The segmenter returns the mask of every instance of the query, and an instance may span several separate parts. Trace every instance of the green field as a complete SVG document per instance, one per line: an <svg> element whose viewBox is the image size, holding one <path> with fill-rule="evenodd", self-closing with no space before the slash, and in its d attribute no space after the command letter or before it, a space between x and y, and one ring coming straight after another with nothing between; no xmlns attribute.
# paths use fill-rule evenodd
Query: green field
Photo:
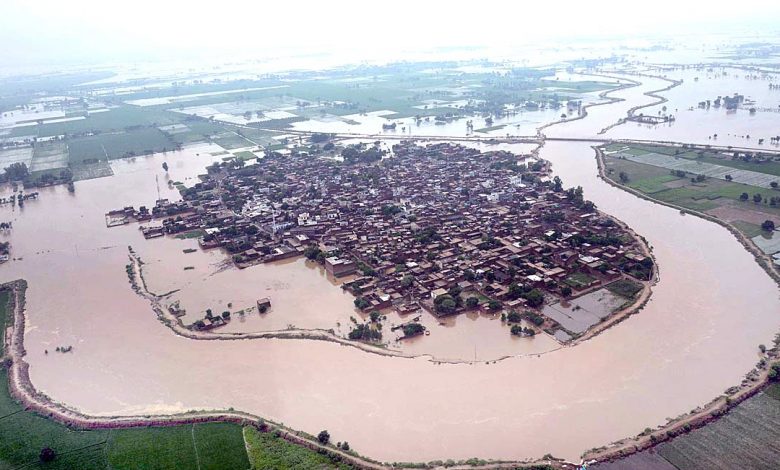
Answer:
<svg viewBox="0 0 780 470"><path fill-rule="evenodd" d="M155 107L142 108L128 105L121 105L105 112L91 113L86 119L56 123L42 124L31 127L14 128L11 135L35 135L40 137L69 134L100 133L107 133L128 130L141 127L154 127L177 123L181 122L186 116Z"/></svg>
<svg viewBox="0 0 780 470"><path fill-rule="evenodd" d="M326 455L320 454L304 447L293 444L271 433L262 433L253 427L244 427L244 436L246 440L251 468L256 469L282 470L291 468L312 469L347 469L352 467L345 464L336 462Z"/></svg>
<svg viewBox="0 0 780 470"><path fill-rule="evenodd" d="M576 272L565 279L564 282L570 286L576 288L582 288L586 287L595 280L595 278L585 273L581 272Z"/></svg>
<svg viewBox="0 0 780 470"><path fill-rule="evenodd" d="M155 128L142 128L136 130L69 139L68 143L71 165L82 164L84 160L98 159L96 160L115 159L136 156L157 152L173 150L177 145L162 132Z"/></svg>
<svg viewBox="0 0 780 470"><path fill-rule="evenodd" d="M629 177L624 184L649 196L660 201L703 212L719 208L729 209L731 217L727 220L746 235L753 237L760 233L759 223L764 220L756 221L757 217L780 221L780 204L772 206L771 199L780 197L780 191L769 188L763 188L712 178L708 178L700 182L691 182L689 174L682 178L671 174L671 171L663 168L613 157L608 155L604 157L606 175L619 183L621 172ZM755 194L761 194L763 201L757 204L752 201ZM746 202L739 198L745 192L750 197ZM668 153L670 149L663 147L652 147L664 150ZM759 168L752 167L755 172ZM759 166L761 169L770 167ZM745 211L744 216L739 211Z"/></svg>
<svg viewBox="0 0 780 470"><path fill-rule="evenodd" d="M2 290L0 293L0 325L4 326L13 319L8 315L8 305L10 297L11 292L8 290ZM0 356L4 355L4 342L0 340Z"/></svg>
<svg viewBox="0 0 780 470"><path fill-rule="evenodd" d="M610 291L618 295L631 299L642 289L642 285L636 282L632 281L628 279L623 279L612 282L605 287Z"/></svg>

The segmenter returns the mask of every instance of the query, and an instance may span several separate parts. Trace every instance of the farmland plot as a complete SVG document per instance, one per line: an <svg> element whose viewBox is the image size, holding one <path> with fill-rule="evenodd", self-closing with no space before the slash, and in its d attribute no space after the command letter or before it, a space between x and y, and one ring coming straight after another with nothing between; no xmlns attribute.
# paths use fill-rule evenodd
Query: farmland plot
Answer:
<svg viewBox="0 0 780 470"><path fill-rule="evenodd" d="M737 169L725 166L656 153L652 152L636 155L625 152L621 152L613 155L619 158L624 158L636 162L688 173L695 175L701 175L726 181L726 175L730 176L732 182L770 189L772 183L778 180L778 176L749 170Z"/></svg>
<svg viewBox="0 0 780 470"><path fill-rule="evenodd" d="M30 172L36 172L60 169L68 167L68 149L66 144L59 142L51 142L49 143L39 143L35 145L32 161L30 167Z"/></svg>
<svg viewBox="0 0 780 470"><path fill-rule="evenodd" d="M722 418L700 429L660 445L657 452L678 468L695 470L730 469L776 469L780 460L780 402L764 392L738 405Z"/></svg>
<svg viewBox="0 0 780 470"><path fill-rule="evenodd" d="M13 148L4 150L0 150L0 168L6 168L15 163L24 163L29 168L31 164L33 156L33 147L24 147L22 148Z"/></svg>

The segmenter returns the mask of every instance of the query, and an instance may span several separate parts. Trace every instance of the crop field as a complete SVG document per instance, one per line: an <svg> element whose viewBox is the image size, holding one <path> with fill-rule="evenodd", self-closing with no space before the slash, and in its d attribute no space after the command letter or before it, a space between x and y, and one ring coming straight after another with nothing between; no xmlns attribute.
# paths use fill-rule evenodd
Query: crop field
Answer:
<svg viewBox="0 0 780 470"><path fill-rule="evenodd" d="M147 154L157 152L172 150L176 147L175 143L159 130L155 128L142 128L137 130L70 139L68 143L71 164L80 164L84 161L95 160L115 159Z"/></svg>
<svg viewBox="0 0 780 470"><path fill-rule="evenodd" d="M127 130L139 127L162 126L179 123L185 116L158 108L141 108L125 105L112 108L108 111L90 114L86 119L66 122L43 124L32 127L16 128L11 131L13 136L32 134L41 137L71 134L98 133L108 133Z"/></svg>
<svg viewBox="0 0 780 470"><path fill-rule="evenodd" d="M53 170L65 168L68 166L68 150L67 145L61 142L47 142L45 143L37 143L34 148L33 156L29 170L32 172L37 172Z"/></svg>
<svg viewBox="0 0 780 470"><path fill-rule="evenodd" d="M660 445L658 449L659 454L678 468L697 470L708 470L745 468L752 469L776 469L780 458L780 402L770 394L763 393L745 401L720 419L700 429Z"/></svg>
<svg viewBox="0 0 780 470"><path fill-rule="evenodd" d="M623 158L632 161L677 171L682 171L692 176L701 175L726 181L728 176L733 182L763 188L770 188L773 182L777 183L780 178L776 175L750 170L733 168L719 164L708 163L698 159L693 159L650 152L637 155L630 153L618 152L610 156L614 158Z"/></svg>
<svg viewBox="0 0 780 470"><path fill-rule="evenodd" d="M661 201L700 211L709 213L730 222L742 222L759 226L765 219L773 219L780 225L780 204L771 205L772 198L780 198L780 191L771 188L759 187L708 177L704 181L690 182L691 175L682 178L671 174L671 170L626 159L608 156L604 158L607 176L618 182L621 173L628 177L626 185ZM763 200L759 203L754 203L753 196L759 193ZM755 236L753 229L745 232L748 236ZM747 201L741 199L743 192L749 196Z"/></svg>
<svg viewBox="0 0 780 470"><path fill-rule="evenodd" d="M100 161L98 162L71 166L71 170L73 175L73 180L77 181L98 178L111 176L114 174L109 162L105 161Z"/></svg>
<svg viewBox="0 0 780 470"><path fill-rule="evenodd" d="M721 153L714 150L704 150L682 149L678 147L667 147L645 144L633 144L627 148L622 144L615 143L607 146L606 148L611 151L621 151L628 152L635 155L640 155L650 152L694 160L717 165L738 169L758 172L773 175L780 176L780 156L775 156L772 158L752 159L748 161L730 158L728 154Z"/></svg>
<svg viewBox="0 0 780 470"><path fill-rule="evenodd" d="M567 331L576 334L583 333L589 328L608 316L625 303L627 299L603 288L573 299L564 306L560 301L543 307L542 314L557 322Z"/></svg>
<svg viewBox="0 0 780 470"><path fill-rule="evenodd" d="M774 384L761 393L738 405L721 418L703 427L677 437L654 448L614 462L599 464L589 467L598 470L728 470L732 469L753 470L764 470L777 469L780 458L780 384Z"/></svg>
<svg viewBox="0 0 780 470"><path fill-rule="evenodd" d="M6 168L15 163L24 163L29 168L31 165L34 151L32 147L24 147L20 148L13 148L2 150L0 150L0 168Z"/></svg>
<svg viewBox="0 0 780 470"><path fill-rule="evenodd" d="M252 142L242 137L235 132L227 130L212 137L212 141L222 147L230 150L234 149L255 146Z"/></svg>
<svg viewBox="0 0 780 470"><path fill-rule="evenodd" d="M249 459L253 469L285 470L291 468L320 469L347 469L352 467L332 461L328 456L320 454L309 449L291 443L271 433L262 433L251 427L244 427L244 435L248 449Z"/></svg>
<svg viewBox="0 0 780 470"><path fill-rule="evenodd" d="M8 304L10 297L10 291L4 290L0 292L0 323L5 329L5 325L11 320L8 316ZM0 341L0 356L4 355L4 342Z"/></svg>

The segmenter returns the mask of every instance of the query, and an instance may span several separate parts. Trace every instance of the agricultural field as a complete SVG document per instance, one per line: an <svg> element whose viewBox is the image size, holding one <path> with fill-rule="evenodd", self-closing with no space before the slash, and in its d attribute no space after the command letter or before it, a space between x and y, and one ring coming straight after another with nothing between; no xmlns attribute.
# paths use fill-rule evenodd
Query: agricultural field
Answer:
<svg viewBox="0 0 780 470"><path fill-rule="evenodd" d="M71 165L76 165L91 161L122 158L173 150L177 145L162 132L155 128L142 128L136 130L69 139L68 144Z"/></svg>
<svg viewBox="0 0 780 470"><path fill-rule="evenodd" d="M765 392L742 403L722 418L700 429L659 446L658 453L678 468L682 468L694 470L705 469L709 470L743 468L777 468L777 464L780 460L780 448L777 444L780 439L780 402L772 396L777 394Z"/></svg>
<svg viewBox="0 0 780 470"><path fill-rule="evenodd" d="M84 119L64 122L39 124L35 126L16 128L12 129L11 136L28 135L32 134L37 137L42 137L64 135L80 135L94 133L109 133L142 127L151 127L162 126L179 123L184 119L182 115L158 108L142 108L126 105L113 107L104 112L91 113Z"/></svg>
<svg viewBox="0 0 780 470"><path fill-rule="evenodd" d="M251 427L245 427L244 432L251 469L285 470L291 468L322 469L347 469L353 468L343 463L335 462L326 455L322 455L307 448L293 444L271 433L262 433Z"/></svg>
<svg viewBox="0 0 780 470"><path fill-rule="evenodd" d="M35 144L34 149L33 157L29 166L30 172L39 172L63 169L68 167L68 149L66 143L56 142L44 142Z"/></svg>
<svg viewBox="0 0 780 470"><path fill-rule="evenodd" d="M780 439L780 384L774 384L766 390L738 405L721 418L701 428L677 437L654 448L611 463L599 464L589 468L596 470L721 470L746 468L753 469L775 469L780 461L780 447L777 443Z"/></svg>
<svg viewBox="0 0 780 470"><path fill-rule="evenodd" d="M774 180L780 180L774 173L780 164L770 158L765 158L759 163L748 163L742 160L729 160L719 153L702 152L706 157L699 157L699 152L674 147L652 146L632 146L628 148L621 144L612 144L606 147L607 153L604 158L606 176L662 202L706 213L730 223L760 246L762 242L756 237L771 238L772 234L760 228L765 221L770 220L780 227L780 192ZM769 254L774 253L774 243L765 250ZM717 159L719 163L700 162L702 158L712 161ZM745 167L733 168L729 165Z"/></svg>
<svg viewBox="0 0 780 470"><path fill-rule="evenodd" d="M6 168L15 163L24 163L29 168L32 163L33 155L34 151L32 147L20 147L16 148L12 148L0 150L0 168Z"/></svg>

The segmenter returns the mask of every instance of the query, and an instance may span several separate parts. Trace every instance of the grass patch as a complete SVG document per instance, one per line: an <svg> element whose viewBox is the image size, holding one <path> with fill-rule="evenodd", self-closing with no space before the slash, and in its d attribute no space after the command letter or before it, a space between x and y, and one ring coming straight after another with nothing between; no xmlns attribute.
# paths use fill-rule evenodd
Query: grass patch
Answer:
<svg viewBox="0 0 780 470"><path fill-rule="evenodd" d="M634 281L627 279L620 279L605 286L607 289L615 294L631 299L633 299L638 292L642 290L642 285Z"/></svg>
<svg viewBox="0 0 780 470"><path fill-rule="evenodd" d="M735 221L730 223L747 237L751 238L767 233L762 229L760 225L742 221Z"/></svg>
<svg viewBox="0 0 780 470"><path fill-rule="evenodd" d="M284 470L289 468L324 469L345 469L352 468L344 464L335 462L329 457L304 447L293 444L280 437L276 437L273 433L262 433L253 427L247 426L244 430L244 436L247 446L251 468L256 469Z"/></svg>
<svg viewBox="0 0 780 470"><path fill-rule="evenodd" d="M85 160L99 160L123 158L173 150L177 145L163 133L155 128L143 128L125 132L121 132L70 139L68 143L70 164L81 164Z"/></svg>
<svg viewBox="0 0 780 470"><path fill-rule="evenodd" d="M589 286L595 279L595 278L585 273L581 272L576 272L565 279L564 282L570 286L576 288L583 288Z"/></svg>
<svg viewBox="0 0 780 470"><path fill-rule="evenodd" d="M666 175L660 175L635 182L630 182L629 186L640 191L651 194L666 190L668 187L664 184L673 181L678 180L679 178L670 174Z"/></svg>
<svg viewBox="0 0 780 470"><path fill-rule="evenodd" d="M247 160L254 159L258 157L253 153L249 151L241 151L233 154L237 159L246 161Z"/></svg>
<svg viewBox="0 0 780 470"><path fill-rule="evenodd" d="M771 385L764 391L766 395L777 400L780 400L780 385L779 383L775 383Z"/></svg>
<svg viewBox="0 0 780 470"><path fill-rule="evenodd" d="M180 233L175 235L175 238L180 239L188 239L199 238L205 235L204 231L200 229L196 229L198 230L187 231L189 232Z"/></svg>
<svg viewBox="0 0 780 470"><path fill-rule="evenodd" d="M8 315L10 296L12 291L6 290L2 290L0 293L0 325L7 326L12 321L12 316ZM0 342L0 356L4 355L4 342Z"/></svg>

